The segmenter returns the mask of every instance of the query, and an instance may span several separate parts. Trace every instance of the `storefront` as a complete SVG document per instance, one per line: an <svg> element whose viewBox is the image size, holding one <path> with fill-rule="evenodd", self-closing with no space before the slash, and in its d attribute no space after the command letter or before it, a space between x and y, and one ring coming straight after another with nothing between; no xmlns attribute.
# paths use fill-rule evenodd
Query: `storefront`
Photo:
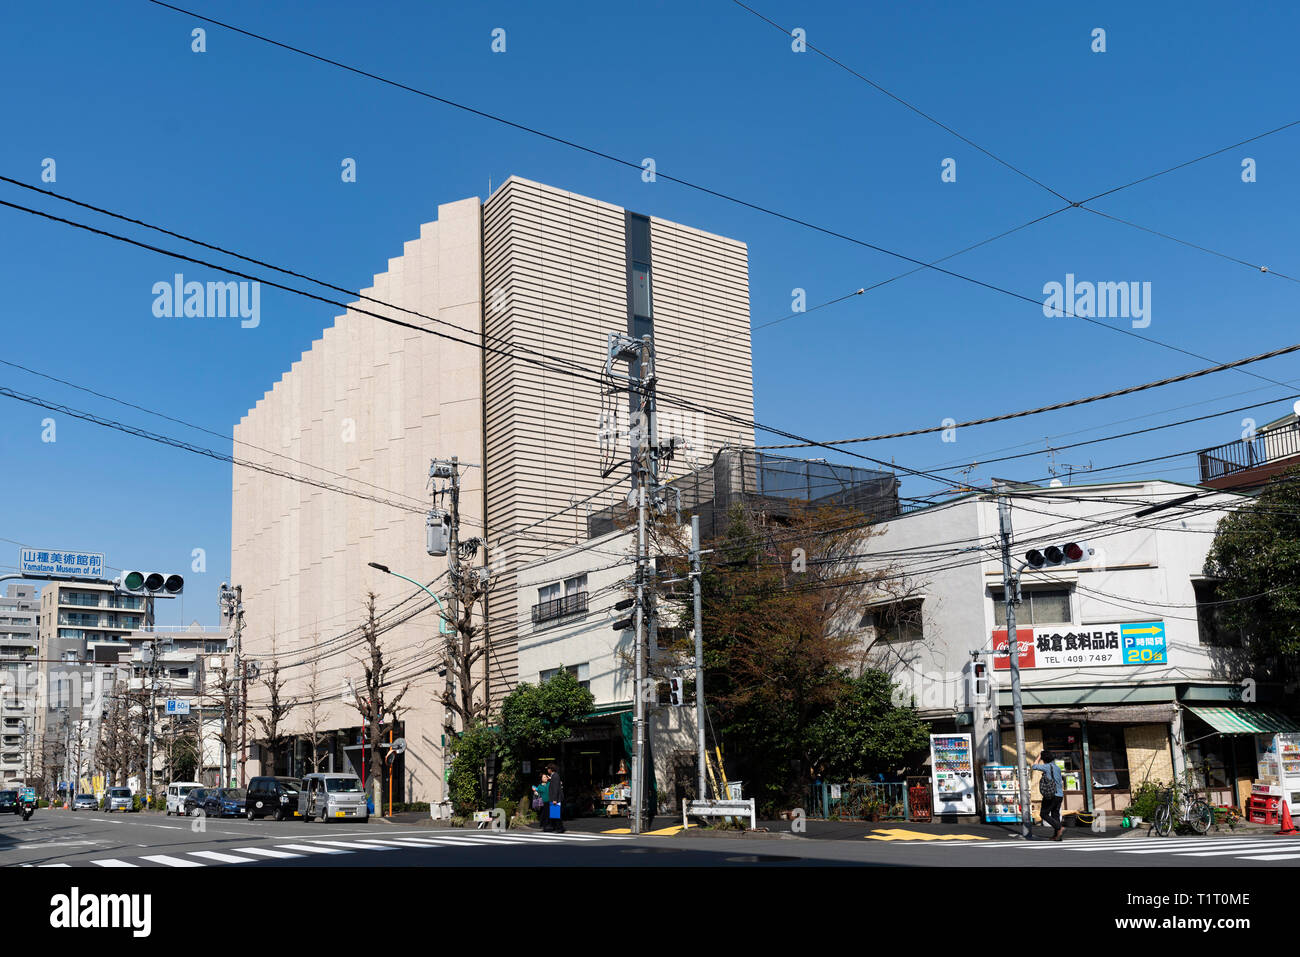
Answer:
<svg viewBox="0 0 1300 957"><path fill-rule="evenodd" d="M1132 791L1146 781L1171 782L1175 776L1173 731L1179 719L1179 708L1174 702L1085 706L1028 707L1024 709L1026 754L1033 761L1044 749L1051 752L1062 768L1065 784L1062 812L1099 811L1122 813L1130 804ZM1009 708L1001 715L1002 764L1015 766L1015 733ZM1039 802L1037 787L1031 787L1036 818Z"/></svg>
<svg viewBox="0 0 1300 957"><path fill-rule="evenodd" d="M521 772L525 785L536 785L544 768L552 762L561 770L567 816L626 814L627 800L620 795L629 781L630 753L624 738L624 723L630 724L631 709L625 705L596 710L575 727L572 735L558 745L548 749L535 749L524 762Z"/></svg>
<svg viewBox="0 0 1300 957"><path fill-rule="evenodd" d="M1286 799L1293 813L1300 811L1300 724L1278 711L1259 707L1218 705L1188 705L1185 731L1189 770L1195 784L1231 795L1234 806L1247 810L1252 793Z"/></svg>

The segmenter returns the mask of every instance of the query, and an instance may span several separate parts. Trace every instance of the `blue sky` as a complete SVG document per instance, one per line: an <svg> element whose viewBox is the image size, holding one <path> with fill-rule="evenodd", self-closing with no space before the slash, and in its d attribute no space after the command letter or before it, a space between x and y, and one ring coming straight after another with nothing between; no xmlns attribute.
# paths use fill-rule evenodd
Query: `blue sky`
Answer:
<svg viewBox="0 0 1300 957"><path fill-rule="evenodd" d="M191 52L192 18L142 1L51 3L8 5L0 16L0 73L7 89L0 173L39 186L44 158L57 161L54 190L360 289L444 202L478 194L513 173L747 242L754 325L787 315L795 287L814 305L907 271L908 263L616 165L209 26L206 54ZM1065 204L812 52L793 53L790 39L731 2L445 4L192 0L193 9L634 161L653 156L660 170L923 260L937 259ZM1249 17L1212 3L1095 3L1085 12L1033 3L877 5L754 1L763 13L1074 201L1296 120L1293 47L1300 11L1282 3ZM930 270L754 334L757 420L820 439L891 432L1042 404L1198 368L1204 361L1070 319L1047 319L1035 305ZM227 320L156 319L151 288L177 271L218 278L159 256L0 207L4 358L225 433L339 311L264 287L258 329ZM194 548L206 549L207 574L188 574L187 599L159 621L215 620L215 587L229 572L230 466L56 415L56 442L42 442L44 410L0 397L0 573L12 570L19 543L105 551L112 566L188 571ZM947 268L1041 301L1045 282L1078 280L1151 282L1151 324L1140 333L1221 361L1295 342L1296 284L1074 209L946 263ZM1300 276L1294 222L1299 126L1095 202L1095 208L1278 271ZM916 469L955 465L1288 396L1291 390L1234 371L1136 396L1011 423L855 447ZM1290 410L1283 400L1256 411L1061 453L1059 462L1108 465L1235 440L1248 414L1261 424ZM230 444L1 365L0 384L226 451ZM1098 475L1195 481L1194 455ZM1044 454L978 469L972 478L1046 476ZM1250 368L1274 380L1300 380L1300 360L1290 356ZM0 198L65 214L66 207L3 183ZM341 158L357 159L357 183L340 182ZM1257 161L1257 182L1242 183L1243 158ZM1092 30L1106 29L1106 53L1092 53ZM496 27L506 29L506 53L489 49ZM956 160L957 182L940 181L944 159ZM930 493L934 484L906 480L904 494Z"/></svg>

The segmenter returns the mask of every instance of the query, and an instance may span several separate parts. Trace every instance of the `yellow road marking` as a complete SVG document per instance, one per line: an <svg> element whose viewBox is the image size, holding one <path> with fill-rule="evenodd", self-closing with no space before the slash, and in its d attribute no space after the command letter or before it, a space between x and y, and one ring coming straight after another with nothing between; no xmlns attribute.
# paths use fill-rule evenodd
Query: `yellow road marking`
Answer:
<svg viewBox="0 0 1300 957"><path fill-rule="evenodd" d="M683 825L675 825L670 827L642 832L642 836L672 836L682 831ZM601 832L607 834L631 834L631 828L618 828ZM698 827L698 825L688 825L692 828Z"/></svg>
<svg viewBox="0 0 1300 957"><path fill-rule="evenodd" d="M865 839L885 841L904 840L989 840L984 836L965 834L935 834L898 828L892 829L875 829L872 834L865 835Z"/></svg>

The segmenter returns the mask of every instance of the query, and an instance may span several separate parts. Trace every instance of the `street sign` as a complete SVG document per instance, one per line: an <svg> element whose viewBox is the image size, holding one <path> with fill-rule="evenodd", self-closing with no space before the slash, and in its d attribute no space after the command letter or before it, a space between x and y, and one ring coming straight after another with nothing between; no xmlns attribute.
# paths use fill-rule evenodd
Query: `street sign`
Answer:
<svg viewBox="0 0 1300 957"><path fill-rule="evenodd" d="M170 715L188 715L190 712L190 701L175 699L167 699L166 704L166 713Z"/></svg>
<svg viewBox="0 0 1300 957"><path fill-rule="evenodd" d="M30 576L52 576L62 578L103 579L105 571L104 555L100 553L77 552L32 548L24 546L20 550L19 574Z"/></svg>

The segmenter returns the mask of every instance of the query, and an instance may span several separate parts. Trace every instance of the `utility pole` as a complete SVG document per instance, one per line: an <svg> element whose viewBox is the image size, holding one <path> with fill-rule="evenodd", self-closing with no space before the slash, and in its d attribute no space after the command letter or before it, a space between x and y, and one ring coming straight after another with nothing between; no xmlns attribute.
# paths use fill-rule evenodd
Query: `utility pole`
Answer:
<svg viewBox="0 0 1300 957"><path fill-rule="evenodd" d="M696 697L697 741L697 800L706 800L705 780L706 774L704 679L704 667L702 625L701 573L700 528L699 517L696 513L691 518L691 576L693 584L694 634L696 669L695 693Z"/></svg>
<svg viewBox="0 0 1300 957"><path fill-rule="evenodd" d="M151 642L149 647L144 650L146 661L149 684L149 691L147 725L147 748L144 790L147 798L151 798L153 790L154 715L156 700L156 676L158 664L157 641L156 635Z"/></svg>
<svg viewBox="0 0 1300 957"><path fill-rule="evenodd" d="M239 787L246 787L247 735L247 676L248 668L242 657L242 585L235 585L235 603L236 607L235 630L237 662L240 678L240 743L239 766Z"/></svg>
<svg viewBox="0 0 1300 957"><path fill-rule="evenodd" d="M1020 599L1018 574L1012 570L1011 541L1012 533L1010 503L1003 487L998 494L998 506L1004 581L1004 594L1007 629L1007 648L1011 681L1016 745L1017 776L1023 839L1030 839L1032 835L1032 823L1025 746L1025 732L1019 666L1015 608Z"/></svg>
<svg viewBox="0 0 1300 957"><path fill-rule="evenodd" d="M609 392L617 392L629 387L632 392L632 425L629 430L633 490L628 503L636 503L637 521L634 629L634 732L630 818L632 834L641 833L645 812L647 704L653 689L647 682L647 656L650 637L656 633L656 610L650 589L648 524L652 519L650 508L657 515L665 506L660 494L659 465L661 460L667 461L683 442L675 437L661 447L658 439L655 402L656 372L652 338L648 335L640 339L612 332L608 338L605 378L610 381ZM628 374L615 373L612 368L616 362L628 363ZM620 462L603 471L606 478Z"/></svg>

